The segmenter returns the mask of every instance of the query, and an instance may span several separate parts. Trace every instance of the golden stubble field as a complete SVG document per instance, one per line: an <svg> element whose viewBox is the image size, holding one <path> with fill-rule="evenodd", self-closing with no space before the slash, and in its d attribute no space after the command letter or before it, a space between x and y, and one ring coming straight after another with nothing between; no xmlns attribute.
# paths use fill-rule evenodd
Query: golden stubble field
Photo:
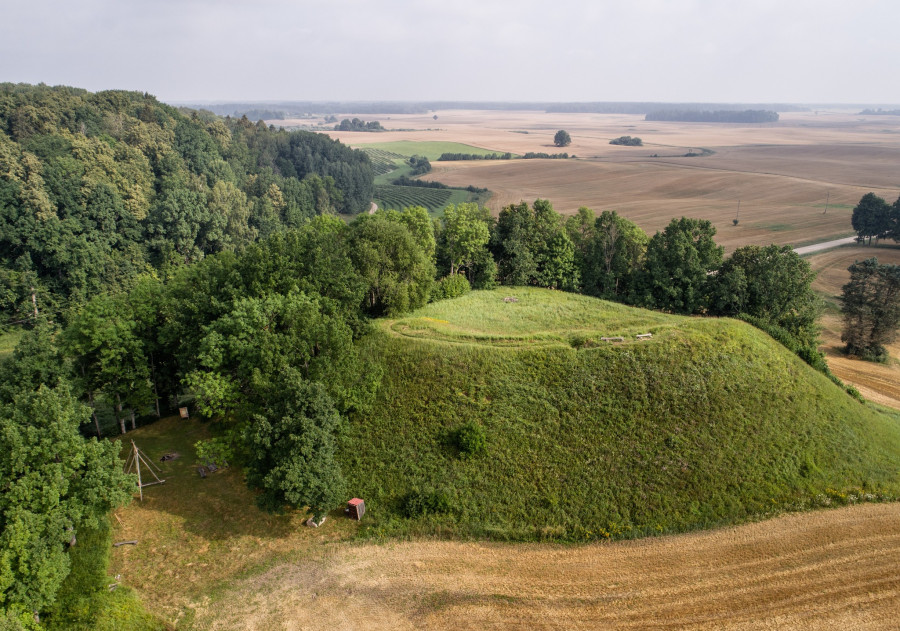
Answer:
<svg viewBox="0 0 900 631"><path fill-rule="evenodd" d="M900 193L900 116L861 116L850 111L826 111L782 114L779 123L759 125L648 122L635 115L561 114L527 111L482 111L450 110L411 116L361 116L380 120L386 128L406 130L381 133L333 132L329 135L355 147L370 143L403 140L460 142L497 151L518 153L566 151L579 159L560 161L539 160L433 163L434 172L424 177L456 186L474 185L489 188L494 194L488 205L496 213L505 205L547 197L563 214L573 214L580 206L620 212L652 234L677 216L711 219L718 229L717 241L729 251L746 244L806 244L852 234L849 222L851 211L862 195L872 190L892 202ZM621 135L640 136L644 147L611 146L609 140ZM574 140L570 146L560 150L551 143L557 129L567 129ZM688 151L713 150L713 155L683 157ZM733 225L740 201L739 225ZM826 198L831 208L823 214Z"/></svg>
<svg viewBox="0 0 900 631"><path fill-rule="evenodd" d="M866 505L790 516L724 530L619 543L575 547L429 541L322 547L303 560L275 565L261 573L240 579L210 602L194 604L193 628L261 630L335 628L384 629L733 629L895 629L900 600L900 504Z"/></svg>
<svg viewBox="0 0 900 631"><path fill-rule="evenodd" d="M823 350L826 354L829 367L839 378L857 387L865 397L881 404L900 409L900 340L887 346L893 361L885 364L876 363L849 358L842 351L841 333L842 327L838 298L842 292L842 286L849 281L848 267L855 262L874 257L882 263L900 264L900 247L891 243L876 247L846 246L810 256L807 260L818 275L812 287L824 296L829 307L821 319Z"/></svg>

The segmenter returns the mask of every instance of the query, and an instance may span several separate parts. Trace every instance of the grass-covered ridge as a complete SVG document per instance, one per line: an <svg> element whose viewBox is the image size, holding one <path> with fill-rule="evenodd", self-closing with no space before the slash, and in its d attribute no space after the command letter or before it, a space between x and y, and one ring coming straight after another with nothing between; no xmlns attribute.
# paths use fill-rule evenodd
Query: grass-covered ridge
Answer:
<svg viewBox="0 0 900 631"><path fill-rule="evenodd" d="M384 322L364 343L365 350L384 364L384 381L372 412L352 419L342 452L343 470L355 495L366 498L371 534L435 533L517 539L593 539L683 530L725 523L788 509L897 495L900 488L900 423L857 402L759 330L735 320L673 317L559 292L506 288L433 304L405 318ZM459 453L458 431L474 422L483 431L485 451L471 455ZM600 336L626 336L626 343L603 343ZM653 332L653 340L636 341L635 334Z"/></svg>

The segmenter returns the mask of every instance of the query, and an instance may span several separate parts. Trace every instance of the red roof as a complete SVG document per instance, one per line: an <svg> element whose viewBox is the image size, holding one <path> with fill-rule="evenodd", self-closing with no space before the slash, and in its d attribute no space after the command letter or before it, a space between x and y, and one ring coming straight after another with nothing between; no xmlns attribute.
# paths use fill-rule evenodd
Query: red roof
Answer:
<svg viewBox="0 0 900 631"><path fill-rule="evenodd" d="M361 499L357 498L352 498L354 499L349 500L348 504L354 506L356 506L360 504L363 504L365 502Z"/></svg>

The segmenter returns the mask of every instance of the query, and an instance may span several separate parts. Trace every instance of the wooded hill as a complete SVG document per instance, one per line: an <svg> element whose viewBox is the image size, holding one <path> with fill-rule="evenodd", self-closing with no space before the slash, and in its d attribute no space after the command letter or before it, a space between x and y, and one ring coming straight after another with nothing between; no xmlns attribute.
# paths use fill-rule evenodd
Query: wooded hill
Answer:
<svg viewBox="0 0 900 631"><path fill-rule="evenodd" d="M152 268L195 261L210 253L235 249L280 230L301 225L311 217L328 212L357 213L367 209L373 193L373 171L368 157L318 133L281 131L246 119L221 119L208 112L180 111L145 93L118 91L91 93L77 88L0 83L0 309L10 314L2 325L23 319L36 307L51 313L65 307L70 300L81 303L99 291L125 287L133 277Z"/></svg>
<svg viewBox="0 0 900 631"><path fill-rule="evenodd" d="M588 297L539 289L505 288L438 302L400 319L383 321L363 345L385 375L373 407L363 415L353 415L339 457L352 495L367 498L369 532L380 535L433 534L519 540L597 540L707 527L786 510L896 496L900 488L900 425L857 401L761 331L738 320L688 318L637 309ZM620 336L624 342L606 342L601 338Z"/></svg>

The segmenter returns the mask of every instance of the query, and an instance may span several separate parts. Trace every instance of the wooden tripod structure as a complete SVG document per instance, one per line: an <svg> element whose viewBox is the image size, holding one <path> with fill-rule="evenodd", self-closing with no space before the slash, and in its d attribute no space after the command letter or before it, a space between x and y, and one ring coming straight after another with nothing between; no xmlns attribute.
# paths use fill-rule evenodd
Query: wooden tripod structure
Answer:
<svg viewBox="0 0 900 631"><path fill-rule="evenodd" d="M165 479L160 479L156 472L161 473L161 470L150 462L132 440L132 448L126 462L125 469L125 473L136 473L138 478L138 485L141 502L143 498L142 488L148 486L164 483ZM142 483L141 464L142 462L155 480L146 483Z"/></svg>

